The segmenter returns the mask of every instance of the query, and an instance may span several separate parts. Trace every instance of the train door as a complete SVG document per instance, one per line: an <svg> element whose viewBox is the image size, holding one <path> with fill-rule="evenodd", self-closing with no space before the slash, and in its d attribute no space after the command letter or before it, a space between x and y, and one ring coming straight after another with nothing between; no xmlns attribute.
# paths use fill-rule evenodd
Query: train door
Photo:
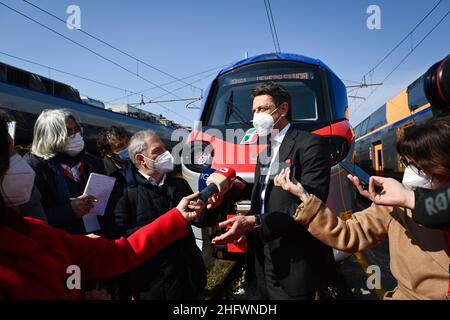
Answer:
<svg viewBox="0 0 450 320"><path fill-rule="evenodd" d="M383 171L383 158L382 143L376 143L378 144L374 144L374 155L375 169L378 173Z"/></svg>

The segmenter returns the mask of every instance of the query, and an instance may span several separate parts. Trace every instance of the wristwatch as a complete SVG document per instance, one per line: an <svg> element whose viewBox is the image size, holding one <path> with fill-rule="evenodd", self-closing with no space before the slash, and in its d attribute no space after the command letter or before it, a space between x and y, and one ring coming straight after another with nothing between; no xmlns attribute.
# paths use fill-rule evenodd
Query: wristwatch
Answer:
<svg viewBox="0 0 450 320"><path fill-rule="evenodd" d="M255 220L254 229L261 228L261 216L259 215L255 215Z"/></svg>

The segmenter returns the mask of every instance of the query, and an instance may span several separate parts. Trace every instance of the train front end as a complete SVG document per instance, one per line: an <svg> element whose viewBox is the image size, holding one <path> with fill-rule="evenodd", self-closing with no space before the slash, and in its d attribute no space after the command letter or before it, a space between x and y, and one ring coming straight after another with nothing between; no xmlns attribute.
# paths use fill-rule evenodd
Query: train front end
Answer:
<svg viewBox="0 0 450 320"><path fill-rule="evenodd" d="M331 169L331 179L327 205L336 213L342 216L350 213L354 208L354 191L349 184L342 169L337 165L342 159L352 160L354 136L347 115L347 93L344 85L334 72L319 60L293 54L278 53L259 55L243 60L222 70L211 83L203 99L200 119L186 140L182 156L182 174L194 191L198 189L200 176L207 167L218 169L224 167L234 168L238 176L244 179L249 185L243 190L236 202L228 205L226 214L243 214L250 210L250 191L254 181L254 171L258 154L267 147L260 143L251 123L253 117L251 91L259 82L274 81L286 87L292 98L291 108L292 112L291 126L323 136ZM197 243L206 257L213 255L220 257L232 251L240 251L232 246L221 248L211 247L210 238L215 231L212 227L194 228ZM344 257L342 253L335 251L335 256L338 260Z"/></svg>

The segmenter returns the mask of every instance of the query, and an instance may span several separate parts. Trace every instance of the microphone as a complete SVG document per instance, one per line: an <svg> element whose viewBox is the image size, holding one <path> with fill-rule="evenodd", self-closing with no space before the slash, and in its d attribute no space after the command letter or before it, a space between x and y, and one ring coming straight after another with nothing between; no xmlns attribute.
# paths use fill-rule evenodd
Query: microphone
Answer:
<svg viewBox="0 0 450 320"><path fill-rule="evenodd" d="M222 168L217 170L209 168L204 168L199 178L199 188L204 187L200 192L198 199L202 201L206 204L209 197L218 192L223 195L231 188L236 177L236 173L234 169L230 168ZM206 207L199 216L194 220L193 224L199 227L203 227L205 225L206 213Z"/></svg>
<svg viewBox="0 0 450 320"><path fill-rule="evenodd" d="M207 187L207 180L211 174L212 174L217 170L209 167L204 167L199 177L198 184L198 190L201 191Z"/></svg>
<svg viewBox="0 0 450 320"><path fill-rule="evenodd" d="M222 195L226 193L231 187L236 177L236 171L231 168L220 168L212 173L206 180L206 187L200 193L198 199L206 203L208 198L214 194L218 192ZM200 180L199 183L200 186Z"/></svg>

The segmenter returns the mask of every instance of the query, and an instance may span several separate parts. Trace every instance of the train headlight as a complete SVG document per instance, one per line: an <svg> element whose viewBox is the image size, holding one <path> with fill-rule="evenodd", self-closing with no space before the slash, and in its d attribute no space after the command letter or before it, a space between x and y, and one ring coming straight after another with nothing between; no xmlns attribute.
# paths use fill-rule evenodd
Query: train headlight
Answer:
<svg viewBox="0 0 450 320"><path fill-rule="evenodd" d="M210 143L203 141L195 141L186 145L183 151L183 164L190 170L197 172L202 172L203 168L211 166L213 160L214 152L212 145Z"/></svg>

